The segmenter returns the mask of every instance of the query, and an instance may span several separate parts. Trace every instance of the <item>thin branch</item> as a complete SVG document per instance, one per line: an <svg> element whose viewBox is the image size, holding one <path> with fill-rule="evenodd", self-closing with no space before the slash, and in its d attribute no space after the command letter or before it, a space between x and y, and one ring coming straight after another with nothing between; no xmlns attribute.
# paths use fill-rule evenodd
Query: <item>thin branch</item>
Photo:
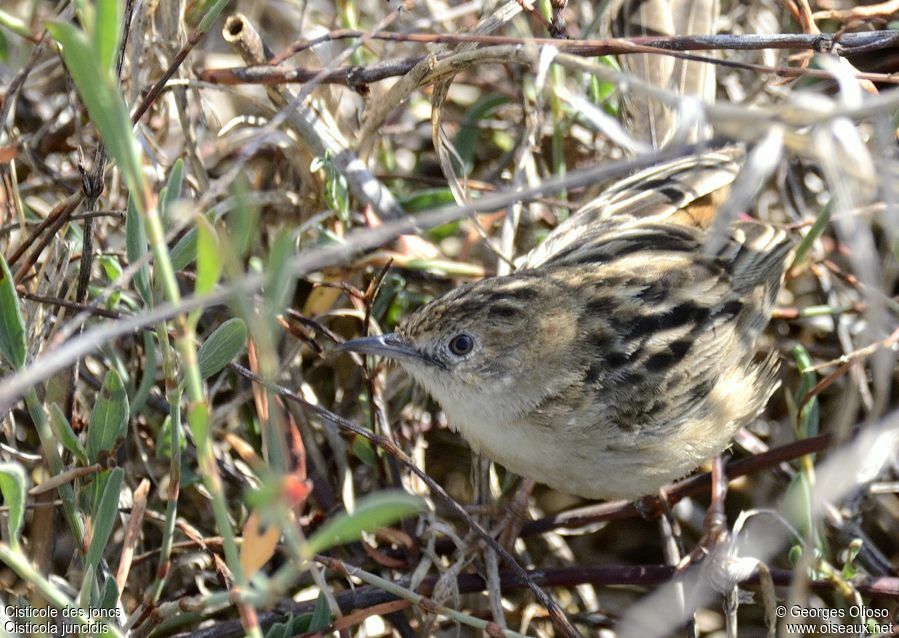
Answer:
<svg viewBox="0 0 899 638"><path fill-rule="evenodd" d="M622 54L652 53L785 77L807 77L831 79L833 74L825 70L783 66L775 66L725 60L683 53L687 51L719 50L801 49L826 52L844 56L891 47L899 43L899 31L879 31L862 34L846 34L838 39L834 35L782 34L771 36L744 35L702 36L680 36L668 38L620 38L601 40L556 40L492 36L415 34L372 34L372 39L387 35L416 42L473 41L486 45L552 45L566 53L587 57L613 53ZM199 75L202 81L223 85L252 84L306 83L314 79L322 84L339 84L354 88L393 77L403 76L429 56L420 55L379 62L364 66L345 66L332 69L325 69L264 65L202 70ZM899 83L899 75L883 73L854 73L858 79L891 84ZM436 55L437 60L446 59L450 53Z"/></svg>
<svg viewBox="0 0 899 638"><path fill-rule="evenodd" d="M519 38L506 36L461 34L400 33L382 31L372 34L362 30L336 30L317 38L299 41L270 60L270 64L277 64L296 53L327 42L353 38L365 38L388 41L453 44L474 43L485 45L549 45L569 53L590 56L652 52L645 49L662 49L672 51L724 50L795 49L850 55L873 46L879 49L895 46L899 41L899 31L889 30L855 33L835 34L707 35L589 39Z"/></svg>

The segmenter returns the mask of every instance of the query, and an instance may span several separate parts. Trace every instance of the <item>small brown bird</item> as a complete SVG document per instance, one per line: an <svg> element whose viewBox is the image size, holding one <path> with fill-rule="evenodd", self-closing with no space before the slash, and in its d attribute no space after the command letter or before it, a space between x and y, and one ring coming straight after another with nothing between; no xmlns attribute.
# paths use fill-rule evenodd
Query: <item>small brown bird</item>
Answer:
<svg viewBox="0 0 899 638"><path fill-rule="evenodd" d="M441 403L451 427L461 432L474 449L512 471L565 492L592 498L637 498L685 475L728 445L737 428L759 413L775 388L776 361L773 356L755 361L758 340L768 321L793 244L782 231L761 223L734 222L709 253L707 228L715 212L708 195L733 180L741 152L727 149L672 162L624 180L555 229L543 243L526 256L515 273L462 286L425 305L401 322L395 333L352 340L338 349L391 357Z"/></svg>

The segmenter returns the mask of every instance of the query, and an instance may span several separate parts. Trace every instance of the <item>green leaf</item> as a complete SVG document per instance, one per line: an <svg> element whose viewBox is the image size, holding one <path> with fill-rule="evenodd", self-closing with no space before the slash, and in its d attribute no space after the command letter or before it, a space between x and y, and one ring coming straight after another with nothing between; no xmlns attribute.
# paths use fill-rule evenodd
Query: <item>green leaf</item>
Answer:
<svg viewBox="0 0 899 638"><path fill-rule="evenodd" d="M588 95L590 99L594 104L601 105L604 111L608 114L615 117L619 116L619 108L618 101L615 94L617 87L616 83L604 81L593 75L589 75ZM611 68L616 71L620 71L620 67L613 56L598 56L595 61Z"/></svg>
<svg viewBox="0 0 899 638"><path fill-rule="evenodd" d="M128 112L112 70L102 66L97 54L85 33L72 24L64 22L50 22L45 27L62 46L62 56L81 97L111 156L118 166L139 212L143 212L148 201L146 187L141 168L141 152L133 132Z"/></svg>
<svg viewBox="0 0 899 638"><path fill-rule="evenodd" d="M400 203L404 210L410 213L414 213L427 210L454 203L454 196L449 188L431 188L419 190L402 199ZM458 221L453 226L458 227Z"/></svg>
<svg viewBox="0 0 899 638"><path fill-rule="evenodd" d="M109 539L118 514L118 505L124 474L123 468L114 468L108 472L100 499L95 504L92 520L92 535L85 559L85 566L96 569Z"/></svg>
<svg viewBox="0 0 899 638"><path fill-rule="evenodd" d="M271 627L266 635L266 638L289 638L296 635L305 633L309 631L311 626L312 614L307 613L297 616L290 613L284 623L276 623Z"/></svg>
<svg viewBox="0 0 899 638"><path fill-rule="evenodd" d="M54 402L50 408L50 421L56 435L64 447L84 464L88 464L87 456L84 447L78 437L74 432L64 414L57 403Z"/></svg>
<svg viewBox="0 0 899 638"><path fill-rule="evenodd" d="M484 270L481 266L467 262L457 261L435 258L414 258L403 261L403 267L409 270L416 270L423 271L443 276L480 277L484 275Z"/></svg>
<svg viewBox="0 0 899 638"><path fill-rule="evenodd" d="M106 617L115 618L115 611L119 596L119 591L114 577L106 577L103 587L98 598L91 607L102 609L112 612Z"/></svg>
<svg viewBox="0 0 899 638"><path fill-rule="evenodd" d="M24 470L19 463L5 462L0 464L0 491L3 495L4 503L8 511L7 516L7 522L11 548L17 550L19 546L19 537L24 521L27 478Z"/></svg>
<svg viewBox="0 0 899 638"><path fill-rule="evenodd" d="M142 410L156 381L159 359L154 335L150 332L144 331L143 336L143 343L144 347L143 360L140 367L143 374L137 388L132 396L131 407L131 414L137 414Z"/></svg>
<svg viewBox="0 0 899 638"><path fill-rule="evenodd" d="M317 598L308 630L308 632L316 631L320 631L326 628L331 622L332 617L325 592L321 592Z"/></svg>
<svg viewBox="0 0 899 638"><path fill-rule="evenodd" d="M110 370L107 374L91 415L87 439L87 450L88 458L91 463L96 463L103 452L111 452L115 447L117 441L125 436L129 414L129 404L124 385L120 376L115 370Z"/></svg>
<svg viewBox="0 0 899 638"><path fill-rule="evenodd" d="M485 96L469 108L464 117L464 123L455 137L453 143L458 155L464 166L464 172L469 173L472 168L473 160L478 140L482 133L476 125L478 121L486 118L497 109L509 102L509 98L500 94L494 94Z"/></svg>
<svg viewBox="0 0 899 638"><path fill-rule="evenodd" d="M323 524L321 528L310 537L305 548L305 557L309 558L331 547L357 540L363 532L375 530L389 525L402 518L413 515L424 510L426 506L422 498L400 491L386 491L367 496L359 500L353 514L342 513Z"/></svg>
<svg viewBox="0 0 899 638"><path fill-rule="evenodd" d="M134 198L129 198L126 217L126 253L129 264L134 264L145 256L148 251L147 239L143 219L134 205ZM153 300L150 284L150 276L148 264L144 264L136 272L134 278L135 289L147 305L151 305Z"/></svg>
<svg viewBox="0 0 899 638"><path fill-rule="evenodd" d="M196 25L195 30L202 33L208 30L222 11L232 0L202 0L201 2L189 4L185 11L185 22L191 26Z"/></svg>
<svg viewBox="0 0 899 638"><path fill-rule="evenodd" d="M198 360L201 378L208 378L221 370L239 354L245 346L247 337L247 328L245 322L239 318L232 318L222 324L207 338L198 351Z"/></svg>
<svg viewBox="0 0 899 638"><path fill-rule="evenodd" d="M352 450L355 456L367 465L371 467L376 467L377 463L377 457L370 441L361 437L355 437L352 444Z"/></svg>
<svg viewBox="0 0 899 638"><path fill-rule="evenodd" d="M163 208L168 209L177 201L181 198L183 189L183 180L184 164L183 159L179 158L173 165L170 172L165 186L166 192L166 198L162 204Z"/></svg>
<svg viewBox="0 0 899 638"><path fill-rule="evenodd" d="M198 235L196 227L188 230L170 251L170 258L173 269L177 271L183 269L191 263L197 257Z"/></svg>
<svg viewBox="0 0 899 638"><path fill-rule="evenodd" d="M829 200L818 215L812 226L803 238L796 250L794 257L792 266L800 264L805 260L815 241L821 236L828 226L831 218L833 207L833 200Z"/></svg>
<svg viewBox="0 0 899 638"><path fill-rule="evenodd" d="M95 20L93 32L93 41L98 63L102 69L112 74L115 72L115 63L120 41L120 26L122 22L122 4L120 0L97 0L95 14Z"/></svg>
<svg viewBox="0 0 899 638"><path fill-rule="evenodd" d="M0 254L0 354L14 370L18 370L24 367L27 353L27 348L24 322L20 310L18 296L16 292L12 275L4 258Z"/></svg>
<svg viewBox="0 0 899 638"><path fill-rule="evenodd" d="M245 178L235 180L230 189L231 194L235 201L235 205L228 215L227 228L231 229L231 238L234 243L237 257L242 259L249 249L256 231L259 216L258 209L249 201L248 194L250 187Z"/></svg>
<svg viewBox="0 0 899 638"><path fill-rule="evenodd" d="M102 267L107 278L110 282L114 282L121 276L123 269L117 257L113 255L101 255L98 259L98 264Z"/></svg>
<svg viewBox="0 0 899 638"><path fill-rule="evenodd" d="M798 472L792 479L784 496L782 509L789 520L799 533L801 537L814 539L815 530L815 519L813 515L812 488L807 472Z"/></svg>
<svg viewBox="0 0 899 638"><path fill-rule="evenodd" d="M170 459L172 455L173 434L172 429L173 426L171 416L167 415L163 422L156 437L156 457L161 458ZM179 436L178 441L180 449L184 450L187 446L187 442L183 436ZM182 471L182 479L186 471Z"/></svg>
<svg viewBox="0 0 899 638"><path fill-rule="evenodd" d="M855 578L860 572L859 566L856 564L856 560L863 546L863 540L858 538L854 538L845 549L845 555L844 564L841 570L841 575L845 580L849 581Z"/></svg>
<svg viewBox="0 0 899 638"><path fill-rule="evenodd" d="M77 603L82 609L86 609L92 605L91 595L95 588L96 583L95 578L95 569L87 565L83 571L81 582L81 587L78 594Z"/></svg>
<svg viewBox="0 0 899 638"><path fill-rule="evenodd" d="M812 361L808 351L800 344L796 344L792 351L800 376L800 383L794 398L796 406L803 406L797 417L798 434L803 438L814 436L818 433L818 404L817 397L813 397L806 402L806 397L817 384L817 376L812 368Z"/></svg>
<svg viewBox="0 0 899 638"><path fill-rule="evenodd" d="M292 235L288 233L283 233L278 235L270 252L269 256L264 294L266 301L265 306L267 314L266 319L273 322L276 316L282 312L293 294L296 283L296 277L292 276L289 270L290 261L294 253L294 243Z"/></svg>
<svg viewBox="0 0 899 638"><path fill-rule="evenodd" d="M211 291L219 279L223 266L223 261L219 242L215 229L205 217L198 217L197 222L198 235L197 240L197 276L194 291L196 295L201 295Z"/></svg>
<svg viewBox="0 0 899 638"><path fill-rule="evenodd" d="M181 198L183 186L183 160L179 158L172 167L167 181L165 186L160 193L160 202L159 204L160 214L165 223L168 225L175 203Z"/></svg>

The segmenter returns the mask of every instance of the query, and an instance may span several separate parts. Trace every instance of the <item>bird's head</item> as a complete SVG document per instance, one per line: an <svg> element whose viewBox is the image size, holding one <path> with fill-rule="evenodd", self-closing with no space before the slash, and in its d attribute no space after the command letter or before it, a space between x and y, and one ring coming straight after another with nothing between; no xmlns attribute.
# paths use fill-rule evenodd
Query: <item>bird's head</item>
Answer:
<svg viewBox="0 0 899 638"><path fill-rule="evenodd" d="M572 354L577 331L576 302L565 297L572 292L562 283L545 276L534 276L524 272L509 276L492 278L457 288L425 305L401 322L394 333L352 340L340 345L337 350L379 355L392 358L441 403L451 422L468 419L479 411L485 421L507 422L515 419L538 403L561 381L568 377L576 356Z"/></svg>

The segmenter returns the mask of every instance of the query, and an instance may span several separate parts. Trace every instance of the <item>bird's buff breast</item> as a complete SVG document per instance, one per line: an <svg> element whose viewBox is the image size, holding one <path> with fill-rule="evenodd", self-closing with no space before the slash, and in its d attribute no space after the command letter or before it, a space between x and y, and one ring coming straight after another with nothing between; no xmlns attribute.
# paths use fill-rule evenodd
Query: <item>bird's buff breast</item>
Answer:
<svg viewBox="0 0 899 638"><path fill-rule="evenodd" d="M592 499L633 499L656 493L661 486L687 475L698 465L726 447L733 433L732 428L720 422L715 423L704 419L685 424L674 434L663 437L645 436L613 429L606 424L597 423L588 428L566 427L550 427L520 419L510 422L495 421L490 405L485 402L461 403L443 404L451 428L461 433L474 451L500 464L512 472L550 486L559 491Z"/></svg>
<svg viewBox="0 0 899 638"><path fill-rule="evenodd" d="M582 410L561 410L550 420L530 418L536 405L521 401L526 393L512 389L479 395L440 383L440 377L412 367L409 371L441 404L451 428L461 433L473 450L502 465L507 469L563 492L593 499L633 499L656 493L661 486L687 475L699 465L727 447L737 426L749 415L740 411L740 406L761 405L748 400L747 395L759 392L754 383L747 382L745 370L732 369L720 377L711 392L687 413L673 414L664 428L635 423L626 429L609 424L600 412L591 410L593 403L581 404ZM570 397L569 409L578 403L574 397Z"/></svg>
<svg viewBox="0 0 899 638"><path fill-rule="evenodd" d="M728 436L722 437L721 428L714 436L705 439L703 449L696 449L689 439L659 441L651 437L621 432L609 437L609 429L598 423L587 431L564 431L522 421L511 423L492 423L488 421L490 409L481 405L480 418L475 415L476 409L453 410L444 406L451 427L462 434L474 451L498 463L511 471L563 492L593 499L631 499L655 493L660 486L686 475L698 464L726 445Z"/></svg>

